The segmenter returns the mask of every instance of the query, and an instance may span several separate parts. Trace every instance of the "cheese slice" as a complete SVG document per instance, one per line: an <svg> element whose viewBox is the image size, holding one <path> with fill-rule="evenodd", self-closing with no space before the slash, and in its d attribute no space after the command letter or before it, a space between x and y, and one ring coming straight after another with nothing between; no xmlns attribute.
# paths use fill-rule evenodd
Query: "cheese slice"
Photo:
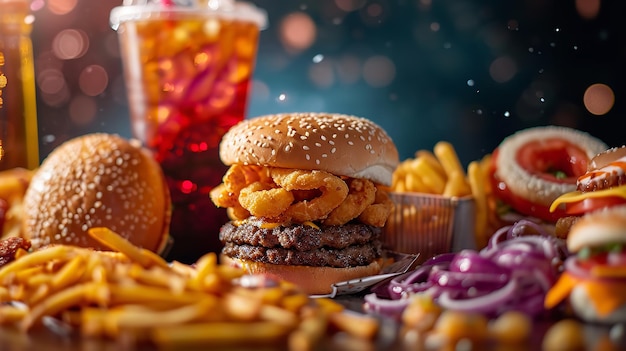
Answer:
<svg viewBox="0 0 626 351"><path fill-rule="evenodd" d="M626 281L585 281L583 287L585 288L590 299L590 303L593 304L599 316L606 316L618 308L626 303Z"/></svg>
<svg viewBox="0 0 626 351"><path fill-rule="evenodd" d="M585 289L590 301L589 302L593 305L599 316L605 316L626 303L626 281L620 280L615 281L605 280L591 280L576 277L564 271L559 279L547 293L544 302L544 308L550 309L556 306L567 298L576 286L581 286Z"/></svg>
<svg viewBox="0 0 626 351"><path fill-rule="evenodd" d="M566 272L563 272L557 281L547 293L544 300L544 306L546 309L550 309L554 307L566 299L577 284L583 282L583 279L574 276Z"/></svg>
<svg viewBox="0 0 626 351"><path fill-rule="evenodd" d="M591 275L595 277L602 278L626 278L626 266L599 265L594 265L590 270Z"/></svg>
<svg viewBox="0 0 626 351"><path fill-rule="evenodd" d="M560 196L552 202L550 208L550 212L553 212L558 206L562 204L579 202L589 198L617 197L622 198L626 200L626 186L620 186L612 188L601 190L596 191L584 192L577 191L564 194Z"/></svg>

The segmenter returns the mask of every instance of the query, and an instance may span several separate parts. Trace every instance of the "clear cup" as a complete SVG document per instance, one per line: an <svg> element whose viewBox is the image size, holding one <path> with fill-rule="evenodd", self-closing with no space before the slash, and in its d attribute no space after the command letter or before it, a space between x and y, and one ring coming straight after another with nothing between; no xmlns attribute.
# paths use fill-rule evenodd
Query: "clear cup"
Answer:
<svg viewBox="0 0 626 351"><path fill-rule="evenodd" d="M110 24L118 33L130 112L133 135L154 153L166 176L172 197L173 208L170 232L173 242L168 259L191 263L204 253L222 250L218 235L220 226L228 220L225 210L215 208L209 197L210 189L219 184L227 168L219 159L218 148L222 136L231 126L244 119L257 51L259 31L266 25L266 13L249 3L209 0L201 1L179 0L162 1L130 0L110 12Z"/></svg>

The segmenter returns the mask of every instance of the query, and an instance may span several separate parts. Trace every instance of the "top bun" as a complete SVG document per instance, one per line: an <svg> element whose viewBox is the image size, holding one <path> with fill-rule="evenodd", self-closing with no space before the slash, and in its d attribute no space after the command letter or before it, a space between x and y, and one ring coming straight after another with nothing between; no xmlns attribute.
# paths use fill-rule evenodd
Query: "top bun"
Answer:
<svg viewBox="0 0 626 351"><path fill-rule="evenodd" d="M611 163L621 158L626 157L626 146L622 146L620 147L616 147L608 149L605 151L600 153L593 157L588 165L588 171L591 171L602 168L607 166Z"/></svg>
<svg viewBox="0 0 626 351"><path fill-rule="evenodd" d="M595 247L613 243L626 243L626 205L619 205L595 211L585 215L572 226L567 239L567 247L570 252L576 252L585 247Z"/></svg>
<svg viewBox="0 0 626 351"><path fill-rule="evenodd" d="M243 121L229 130L224 136L220 145L220 156L225 165L240 164L259 165L263 166L326 171L336 175L368 179L381 184L390 185L393 173L399 162L398 152L394 143L381 127L369 120L358 117L339 114L317 113L294 113L263 116Z"/></svg>
<svg viewBox="0 0 626 351"><path fill-rule="evenodd" d="M88 235L87 230L93 227L106 227L116 232L137 246L156 252L161 252L167 240L171 213L170 197L164 176L158 164L147 150L132 142L115 135L99 133L86 135L69 140L51 152L34 175L24 198L24 212L22 235L31 241L34 249L51 244L68 244L99 249L107 249Z"/></svg>

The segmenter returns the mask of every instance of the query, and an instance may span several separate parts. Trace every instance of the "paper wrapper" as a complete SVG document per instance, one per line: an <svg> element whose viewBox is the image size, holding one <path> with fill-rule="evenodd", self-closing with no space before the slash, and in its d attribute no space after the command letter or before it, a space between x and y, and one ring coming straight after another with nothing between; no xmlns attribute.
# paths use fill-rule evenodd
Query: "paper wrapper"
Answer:
<svg viewBox="0 0 626 351"><path fill-rule="evenodd" d="M385 226L382 237L383 247L388 250L404 253L419 254L422 261L442 253L454 252L464 249L476 249L474 225L475 211L474 201L471 196L461 198L427 194L409 193L391 193L389 197L396 203L394 209Z"/></svg>

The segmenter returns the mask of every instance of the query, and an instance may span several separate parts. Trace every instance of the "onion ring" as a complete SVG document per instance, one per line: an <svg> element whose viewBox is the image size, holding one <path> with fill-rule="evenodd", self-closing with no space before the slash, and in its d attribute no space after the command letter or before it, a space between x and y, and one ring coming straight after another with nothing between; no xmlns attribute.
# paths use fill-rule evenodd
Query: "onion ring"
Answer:
<svg viewBox="0 0 626 351"><path fill-rule="evenodd" d="M322 192L320 196L312 199L293 203L285 212L286 216L297 222L313 221L325 218L329 213L340 205L347 197L349 190L347 185L342 179L327 172L318 170L300 170L276 168L271 168L270 173L272 178L277 185L288 191L297 190L305 190L318 189Z"/></svg>
<svg viewBox="0 0 626 351"><path fill-rule="evenodd" d="M272 184L266 184L260 181L257 181L240 190L239 202L243 208L250 212L254 217L267 217L271 218L279 216L288 209L294 200L294 196L288 191L282 188L272 187Z"/></svg>
<svg viewBox="0 0 626 351"><path fill-rule="evenodd" d="M386 191L377 185L376 195L374 202L365 208L358 218L363 223L377 227L383 227L390 215L394 205L393 201L389 197L387 191Z"/></svg>
<svg viewBox="0 0 626 351"><path fill-rule="evenodd" d="M372 181L364 179L358 179L352 178L347 181L349 189L349 192L346 198L338 207L331 211L327 218L321 222L327 225L342 225L357 217L370 205L375 201L377 189Z"/></svg>

